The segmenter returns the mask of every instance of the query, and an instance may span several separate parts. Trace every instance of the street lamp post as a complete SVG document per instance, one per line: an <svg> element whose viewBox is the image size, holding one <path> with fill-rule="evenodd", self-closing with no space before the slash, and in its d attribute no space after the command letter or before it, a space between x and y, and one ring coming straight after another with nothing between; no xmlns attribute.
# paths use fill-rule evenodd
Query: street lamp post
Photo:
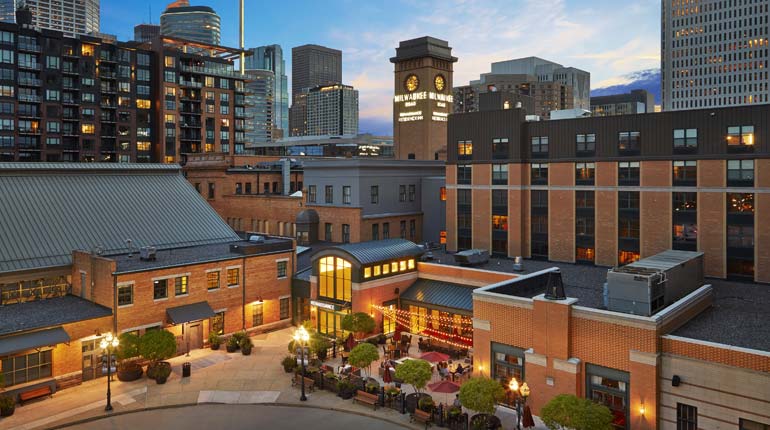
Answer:
<svg viewBox="0 0 770 430"><path fill-rule="evenodd" d="M107 333L105 337L100 341L100 346L106 353L107 381L107 403L104 410L108 412L113 410L111 403L111 386L112 360L112 355L119 344L118 338L113 336L112 333Z"/></svg>
<svg viewBox="0 0 770 430"><path fill-rule="evenodd" d="M512 378L509 384L510 390L514 397L514 404L517 416L517 424L516 426L517 430L521 430L521 423L524 406L525 408L527 398L530 394L530 389L525 381L523 384L522 382L521 387L518 382L515 378Z"/></svg>
<svg viewBox="0 0 770 430"><path fill-rule="evenodd" d="M307 399L305 392L305 346L309 339L309 335L304 326L300 326L300 327L294 334L294 340L300 344L300 356L302 369L301 382L301 394L300 401L306 401Z"/></svg>

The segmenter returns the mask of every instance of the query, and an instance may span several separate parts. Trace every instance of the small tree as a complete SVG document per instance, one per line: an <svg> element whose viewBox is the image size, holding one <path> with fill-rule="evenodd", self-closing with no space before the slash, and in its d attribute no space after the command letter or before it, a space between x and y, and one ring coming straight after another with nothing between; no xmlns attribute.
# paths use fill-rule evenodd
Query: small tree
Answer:
<svg viewBox="0 0 770 430"><path fill-rule="evenodd" d="M613 417L609 409L605 406L590 400L567 394L563 394L555 397L548 402L541 410L541 418L545 424L549 429L554 430L565 428L570 428L576 430L611 430Z"/></svg>
<svg viewBox="0 0 770 430"><path fill-rule="evenodd" d="M150 360L153 365L160 361L173 357L176 353L177 349L176 340L173 334L165 330L153 330L145 333L140 339L138 347L139 352L145 359Z"/></svg>
<svg viewBox="0 0 770 430"><path fill-rule="evenodd" d="M350 352L349 361L352 365L366 370L367 375L370 376L370 365L379 358L379 353L376 346L369 343L363 343L354 347Z"/></svg>
<svg viewBox="0 0 770 430"><path fill-rule="evenodd" d="M352 332L356 334L360 337L364 334L374 332L376 324L373 318L369 314L362 312L355 312L357 313L348 314L343 317L341 321L341 329Z"/></svg>
<svg viewBox="0 0 770 430"><path fill-rule="evenodd" d="M116 355L119 362L118 364L119 368L125 369L129 365L136 366L135 364L131 365L131 359L138 357L140 353L139 349L140 339L138 335L131 333L124 333L119 336L119 344Z"/></svg>
<svg viewBox="0 0 770 430"><path fill-rule="evenodd" d="M412 385L417 393L421 393L432 376L432 367L428 361L418 359L408 360L396 367L395 378L402 380L406 383Z"/></svg>
<svg viewBox="0 0 770 430"><path fill-rule="evenodd" d="M485 377L475 377L470 379L461 386L459 394L460 401L463 406L471 410L486 414L494 414L496 405L505 395L505 391L498 381Z"/></svg>

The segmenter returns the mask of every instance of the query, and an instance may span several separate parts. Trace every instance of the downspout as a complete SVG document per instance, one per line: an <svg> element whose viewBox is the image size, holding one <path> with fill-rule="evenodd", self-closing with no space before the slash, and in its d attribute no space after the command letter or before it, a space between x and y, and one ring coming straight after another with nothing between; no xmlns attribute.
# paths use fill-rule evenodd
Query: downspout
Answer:
<svg viewBox="0 0 770 430"><path fill-rule="evenodd" d="M117 336L117 312L118 308L117 303L117 275L113 274L113 331Z"/></svg>
<svg viewBox="0 0 770 430"><path fill-rule="evenodd" d="M242 280L241 285L242 291L242 329L245 330L246 328L245 311L246 301L245 303L246 295L246 259L244 256L242 259Z"/></svg>

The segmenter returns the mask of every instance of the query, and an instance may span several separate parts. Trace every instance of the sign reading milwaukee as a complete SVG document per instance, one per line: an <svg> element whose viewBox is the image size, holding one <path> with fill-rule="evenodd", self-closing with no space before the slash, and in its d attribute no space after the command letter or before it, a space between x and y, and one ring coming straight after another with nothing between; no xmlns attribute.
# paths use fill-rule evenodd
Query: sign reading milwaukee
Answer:
<svg viewBox="0 0 770 430"><path fill-rule="evenodd" d="M420 92L415 92L406 94L394 95L394 103L408 102L412 101L425 100L427 99L432 100L451 103L453 102L453 96L445 94L440 94L433 92L422 91Z"/></svg>

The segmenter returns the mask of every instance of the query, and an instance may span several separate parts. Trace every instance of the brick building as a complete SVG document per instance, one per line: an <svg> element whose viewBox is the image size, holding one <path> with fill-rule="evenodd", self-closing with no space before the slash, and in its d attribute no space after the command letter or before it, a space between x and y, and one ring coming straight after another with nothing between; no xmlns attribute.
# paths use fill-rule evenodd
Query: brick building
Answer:
<svg viewBox="0 0 770 430"><path fill-rule="evenodd" d="M537 122L527 122L522 109L496 110L451 115L449 122L447 176L447 249L452 251L479 247L497 254L611 266L622 264L669 249L696 250L706 253L706 276L736 277L770 283L770 273L767 269L768 227L758 222L770 202L767 158L770 151L767 123L770 106L743 107Z"/></svg>
<svg viewBox="0 0 770 430"><path fill-rule="evenodd" d="M179 167L150 164L126 164L7 163L0 165L0 192L4 197L6 228L0 229L0 354L7 392L15 394L47 384L54 390L102 375L100 341L106 332L142 334L149 330L166 329L176 336L179 353L202 347L211 330L226 335L240 330L263 331L291 324L290 280L295 264L294 241L286 238L265 237L247 242L236 235L182 177Z"/></svg>

